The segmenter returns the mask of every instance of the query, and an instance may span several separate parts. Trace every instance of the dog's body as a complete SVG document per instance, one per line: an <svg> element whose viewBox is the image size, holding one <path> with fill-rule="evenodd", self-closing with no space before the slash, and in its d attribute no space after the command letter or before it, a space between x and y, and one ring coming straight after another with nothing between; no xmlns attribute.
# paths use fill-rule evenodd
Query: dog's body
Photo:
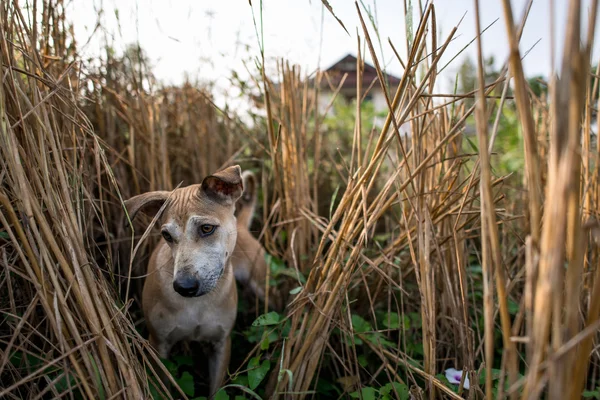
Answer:
<svg viewBox="0 0 600 400"><path fill-rule="evenodd" d="M249 290L256 296L263 301L265 300L265 295L267 271L268 266L265 258L266 252L262 245L252 234L249 230L256 207L257 197L257 184L256 179L253 173L245 170L242 176L243 180L244 192L236 204L237 232L237 241L235 249L231 259L236 280ZM270 307L277 310L280 308L279 299L276 291L271 288L270 295L268 301Z"/></svg>
<svg viewBox="0 0 600 400"><path fill-rule="evenodd" d="M236 319L237 307L237 292L231 259L236 244L237 230L235 214L235 203L242 193L243 185L239 165L216 173L204 179L201 185L193 185L170 192L151 192L136 196L125 203L132 218L142 210L153 216L168 199L169 201L161 217L163 238L154 251L149 262L146 281L143 288L142 303L144 314L150 333L150 342L162 358L167 358L173 345L180 341L205 341L213 344L213 350L209 358L210 394L214 394L222 384L229 362L231 344L230 334Z"/></svg>
<svg viewBox="0 0 600 400"><path fill-rule="evenodd" d="M265 287L266 269L265 250L255 237L251 234L249 230L256 207L256 181L254 175L249 171L244 171L242 176L244 185L244 192L236 204L236 214L238 235L235 249L232 258L233 269L236 280L248 288L258 297L263 301L265 297Z"/></svg>

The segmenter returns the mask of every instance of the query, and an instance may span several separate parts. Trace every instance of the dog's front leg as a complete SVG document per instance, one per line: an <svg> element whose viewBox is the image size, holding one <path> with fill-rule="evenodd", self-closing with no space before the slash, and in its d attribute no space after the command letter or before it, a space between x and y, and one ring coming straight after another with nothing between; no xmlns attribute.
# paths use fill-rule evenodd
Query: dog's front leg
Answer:
<svg viewBox="0 0 600 400"><path fill-rule="evenodd" d="M158 352L159 357L163 359L167 359L169 355L172 346L165 340L159 341L156 336L151 333L149 337L149 342L152 347ZM157 368L158 377L167 388L170 388L171 383L168 374L161 368Z"/></svg>
<svg viewBox="0 0 600 400"><path fill-rule="evenodd" d="M214 344L209 360L210 393L210 397L214 396L223 383L229 363L231 346L231 339L229 335L227 337Z"/></svg>
<svg viewBox="0 0 600 400"><path fill-rule="evenodd" d="M158 352L160 358L164 359L168 358L172 345L166 339L160 340L154 335L150 334L149 338L149 342L152 347Z"/></svg>

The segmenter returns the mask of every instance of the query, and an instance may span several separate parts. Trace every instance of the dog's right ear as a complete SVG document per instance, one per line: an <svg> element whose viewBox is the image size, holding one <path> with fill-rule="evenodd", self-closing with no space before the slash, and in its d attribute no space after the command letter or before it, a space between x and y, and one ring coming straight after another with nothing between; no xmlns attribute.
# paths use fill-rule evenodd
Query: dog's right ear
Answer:
<svg viewBox="0 0 600 400"><path fill-rule="evenodd" d="M238 164L215 173L207 177L202 181L201 190L210 198L218 202L228 205L233 205L241 197L243 190L242 171Z"/></svg>
<svg viewBox="0 0 600 400"><path fill-rule="evenodd" d="M145 193L132 197L124 202L131 220L133 221L137 214L141 212L153 217L154 217L168 198L171 193L168 191L154 191Z"/></svg>

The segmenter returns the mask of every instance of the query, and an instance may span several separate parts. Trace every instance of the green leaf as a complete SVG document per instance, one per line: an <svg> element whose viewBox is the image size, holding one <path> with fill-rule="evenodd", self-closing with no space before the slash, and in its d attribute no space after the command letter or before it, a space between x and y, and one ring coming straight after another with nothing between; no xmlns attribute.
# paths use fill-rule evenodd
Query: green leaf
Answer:
<svg viewBox="0 0 600 400"><path fill-rule="evenodd" d="M4 231L0 231L0 238L7 239L9 239L9 235L8 232Z"/></svg>
<svg viewBox="0 0 600 400"><path fill-rule="evenodd" d="M266 331L263 333L263 337L260 344L261 350L266 350L269 348L270 342L270 336Z"/></svg>
<svg viewBox="0 0 600 400"><path fill-rule="evenodd" d="M363 356L362 354L358 356L358 362L361 367L366 368L368 365L368 361L364 354Z"/></svg>
<svg viewBox="0 0 600 400"><path fill-rule="evenodd" d="M306 278L296 270L294 269L289 268L285 268L279 270L275 272L273 272L272 276L277 277L282 276L286 276L298 281L303 284L306 283Z"/></svg>
<svg viewBox="0 0 600 400"><path fill-rule="evenodd" d="M362 333L369 332L373 330L371 324L361 317L357 315L352 315L351 320L352 318L352 324L354 331L358 333Z"/></svg>
<svg viewBox="0 0 600 400"><path fill-rule="evenodd" d="M252 326L264 326L275 325L279 324L280 320L280 315L276 312L273 311L266 314L260 315L252 324Z"/></svg>
<svg viewBox="0 0 600 400"><path fill-rule="evenodd" d="M232 383L235 384L246 387L248 386L248 376L244 374L245 375L241 375L241 374L236 376L232 379Z"/></svg>
<svg viewBox="0 0 600 400"><path fill-rule="evenodd" d="M294 295L298 294L302 289L302 287L300 286L297 287L289 291L289 294Z"/></svg>
<svg viewBox="0 0 600 400"><path fill-rule="evenodd" d="M270 368L270 360L265 360L259 365L260 360L260 356L256 356L250 360L248 367L248 381L250 389L254 390L260 384L267 374Z"/></svg>
<svg viewBox="0 0 600 400"><path fill-rule="evenodd" d="M400 324L400 319L398 314L389 312L384 318L382 322L384 326L389 329L398 329Z"/></svg>
<svg viewBox="0 0 600 400"><path fill-rule="evenodd" d="M272 254L265 253L265 260L267 264L270 268L272 272L277 272L282 269L286 269L285 263L280 259L271 255Z"/></svg>
<svg viewBox="0 0 600 400"><path fill-rule="evenodd" d="M172 361L168 359L161 359L161 360L163 364L167 369L171 375L176 375L178 370L178 366Z"/></svg>
<svg viewBox="0 0 600 400"><path fill-rule="evenodd" d="M391 398L396 398L400 400L408 400L410 397L409 388L404 384L397 382L388 383L380 389L380 394L385 396L390 394Z"/></svg>
<svg viewBox="0 0 600 400"><path fill-rule="evenodd" d="M468 267L467 268L468 272L481 275L483 273L483 269L481 265L475 264Z"/></svg>
<svg viewBox="0 0 600 400"><path fill-rule="evenodd" d="M174 357L173 356L173 360L177 365L178 366L182 366L184 365L189 366L193 366L194 362L191 356L187 355L178 355Z"/></svg>
<svg viewBox="0 0 600 400"><path fill-rule="evenodd" d="M340 187L340 185L338 185L334 191L334 192L331 199L329 213L329 219L331 219L332 215L332 213L335 201Z"/></svg>
<svg viewBox="0 0 600 400"><path fill-rule="evenodd" d="M479 152L479 150L477 146L468 136L464 136L464 137L467 141L471 147L474 152L477 153Z"/></svg>
<svg viewBox="0 0 600 400"><path fill-rule="evenodd" d="M339 395L335 397L339 397L342 393L338 386L328 381L323 378L319 378L317 382L316 389L317 393L322 396L327 395L329 395L329 398L333 397L331 396L332 392Z"/></svg>
<svg viewBox="0 0 600 400"><path fill-rule="evenodd" d="M155 400L161 398L158 391L156 385L158 384L154 383L149 386L151 399Z"/></svg>
<svg viewBox="0 0 600 400"><path fill-rule="evenodd" d="M248 387L242 386L235 384L229 384L225 386L221 389L223 390L227 388L234 388L245 393L249 395L251 397L244 397L247 398L252 398L258 400L262 400L260 396L250 389Z"/></svg>
<svg viewBox="0 0 600 400"><path fill-rule="evenodd" d="M215 400L229 400L230 398L225 389L221 389L215 394L214 399Z"/></svg>
<svg viewBox="0 0 600 400"><path fill-rule="evenodd" d="M185 371L177 381L178 384L181 389L186 395L190 397L194 395L194 380L192 376L189 372Z"/></svg>
<svg viewBox="0 0 600 400"><path fill-rule="evenodd" d="M381 233L373 236L373 240L377 241L378 242L384 242L388 241L391 237L391 234L389 233Z"/></svg>
<svg viewBox="0 0 600 400"><path fill-rule="evenodd" d="M352 346L353 344L359 346L363 344L364 342L357 336L352 336L354 337L350 337L350 339L346 341L348 344L348 345Z"/></svg>
<svg viewBox="0 0 600 400"><path fill-rule="evenodd" d="M410 329L411 325L410 319L407 315L403 315L402 322L399 314L393 312L389 312L383 317L382 322L385 327L389 329L401 329L405 330Z"/></svg>
<svg viewBox="0 0 600 400"><path fill-rule="evenodd" d="M417 355L421 356L424 355L423 343L408 343L407 346L409 349L413 354L411 355ZM410 364L410 359L409 362Z"/></svg>
<svg viewBox="0 0 600 400"><path fill-rule="evenodd" d="M267 253L265 255L265 260L271 271L271 276L275 278L282 276L287 276L296 280L299 280L301 284L306 282L305 276L295 269L287 268L285 264L282 260Z"/></svg>
<svg viewBox="0 0 600 400"><path fill-rule="evenodd" d="M61 378L57 380L54 386L58 392L66 392L70 389L73 390L77 385L76 379L73 375L64 373Z"/></svg>
<svg viewBox="0 0 600 400"><path fill-rule="evenodd" d="M582 393L582 397L587 399L589 398L600 399L600 391L596 390L592 391L585 391Z"/></svg>
<svg viewBox="0 0 600 400"><path fill-rule="evenodd" d="M361 389L360 393L357 391L349 394L353 398L362 398L362 400L375 400L377 397L377 391L375 388L369 387L365 387Z"/></svg>
<svg viewBox="0 0 600 400"><path fill-rule="evenodd" d="M480 386L485 384L486 374L486 369L482 368L479 377ZM496 380L500 378L501 374L501 370L499 369L492 369L492 380Z"/></svg>
<svg viewBox="0 0 600 400"><path fill-rule="evenodd" d="M398 348L397 343L394 343L384 338L384 336L379 332L375 332L373 333L369 333L365 335L365 338L370 342L378 346L381 345L387 348Z"/></svg>
<svg viewBox="0 0 600 400"><path fill-rule="evenodd" d="M408 315L412 324L411 324L413 328L420 329L422 326L422 322L420 313L412 312L408 314Z"/></svg>
<svg viewBox="0 0 600 400"><path fill-rule="evenodd" d="M26 358L31 370L35 370L42 366L42 364L44 361L43 359L35 355L27 353ZM46 368L45 370L46 372L50 369Z"/></svg>
<svg viewBox="0 0 600 400"><path fill-rule="evenodd" d="M518 303L513 300L509 298L508 301L508 310L511 315L515 315L519 312L520 308Z"/></svg>
<svg viewBox="0 0 600 400"><path fill-rule="evenodd" d="M281 232L280 230L279 236L281 240L281 241L285 242L287 239L287 232L286 230L282 230Z"/></svg>
<svg viewBox="0 0 600 400"><path fill-rule="evenodd" d="M444 373L441 373L436 375L436 379L437 377L444 385L445 386L455 393L458 393L458 386L450 383L446 377Z"/></svg>
<svg viewBox="0 0 600 400"><path fill-rule="evenodd" d="M102 383L102 379L100 373L100 371L94 358L91 355L89 356L91 364L93 367L97 384L99 390L97 394L97 398L102 400L106 398L103 384Z"/></svg>

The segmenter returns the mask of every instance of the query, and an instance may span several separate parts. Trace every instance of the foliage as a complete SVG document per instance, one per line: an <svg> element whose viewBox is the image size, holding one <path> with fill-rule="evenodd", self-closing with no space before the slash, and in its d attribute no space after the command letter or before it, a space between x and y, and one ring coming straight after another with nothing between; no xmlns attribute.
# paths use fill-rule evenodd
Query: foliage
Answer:
<svg viewBox="0 0 600 400"><path fill-rule="evenodd" d="M469 57L465 57L463 61L458 68L457 73L458 93L466 94L474 92L477 87L478 78L477 77L477 67L473 60ZM484 79L486 84L489 84L495 81L500 76L500 72L495 67L495 60L493 56L490 56L484 60ZM464 104L470 108L474 103L474 98L475 97L464 99ZM498 90L494 90L493 94L497 95L500 94Z"/></svg>

